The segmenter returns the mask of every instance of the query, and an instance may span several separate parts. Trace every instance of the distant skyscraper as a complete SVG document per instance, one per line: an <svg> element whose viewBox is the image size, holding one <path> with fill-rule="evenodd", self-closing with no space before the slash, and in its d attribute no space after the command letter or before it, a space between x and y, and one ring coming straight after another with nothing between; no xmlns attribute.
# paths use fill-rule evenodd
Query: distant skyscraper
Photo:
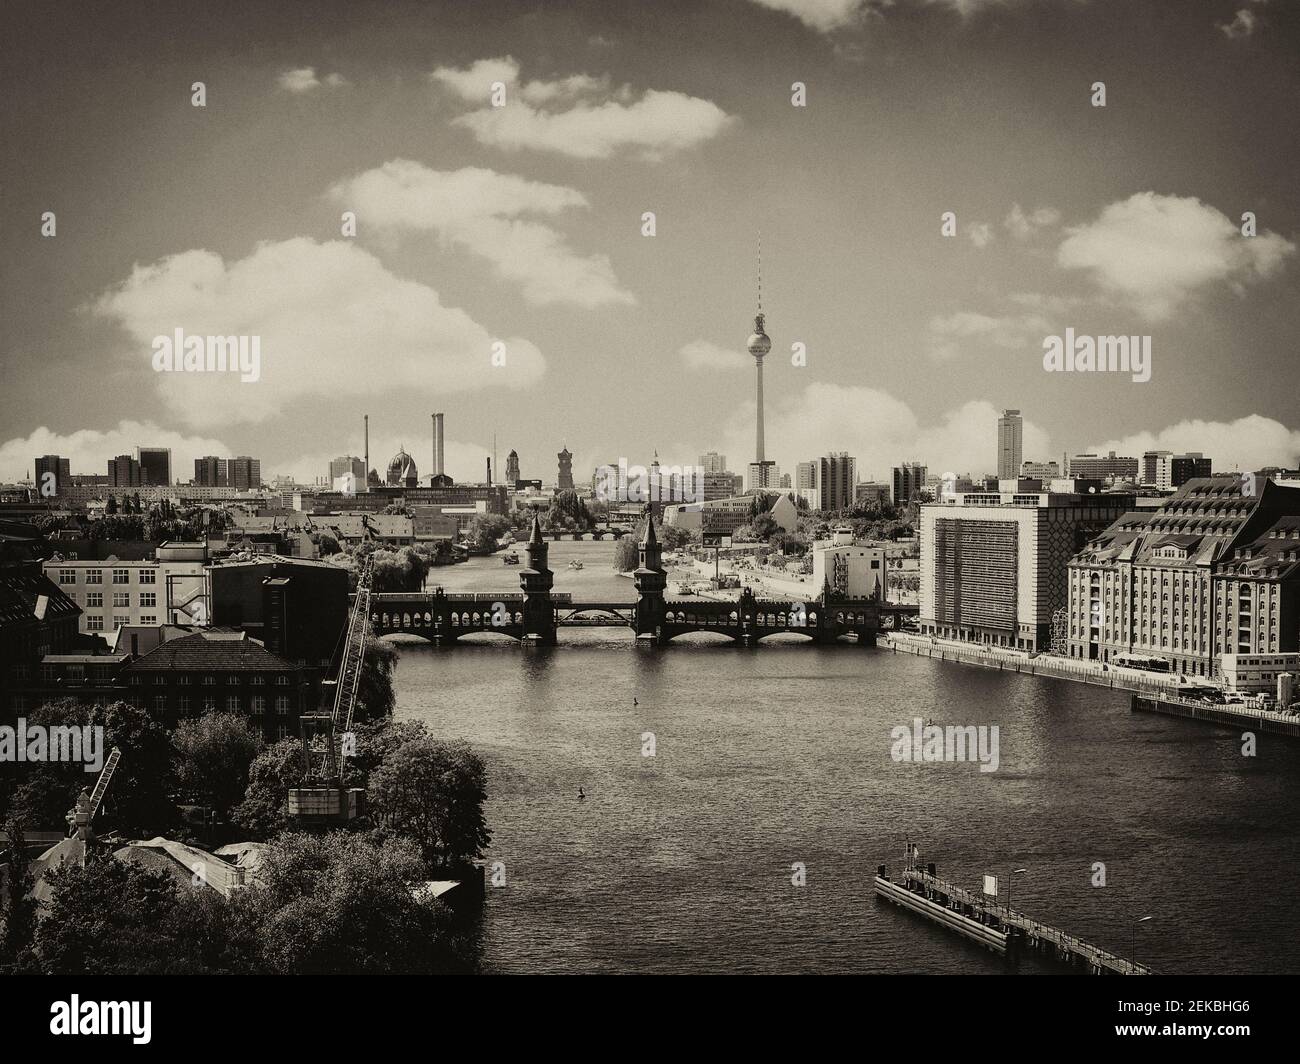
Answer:
<svg viewBox="0 0 1300 1064"><path fill-rule="evenodd" d="M57 455L45 455L35 459L35 483L37 492L44 496L57 495L67 491L71 485L70 460ZM46 489L44 479L46 473L53 473L52 491Z"/></svg>
<svg viewBox="0 0 1300 1064"><path fill-rule="evenodd" d="M826 511L850 510L854 504L854 486L856 482L856 459L844 452L830 454L817 461L817 478L819 509Z"/></svg>
<svg viewBox="0 0 1300 1064"><path fill-rule="evenodd" d="M905 505L919 497L921 488L925 486L928 471L926 466L918 462L912 462L893 468L893 504L898 505Z"/></svg>
<svg viewBox="0 0 1300 1064"><path fill-rule="evenodd" d="M329 482L332 484L340 477L352 475L358 485L363 485L366 477L366 471L363 459L355 456L340 456L330 462Z"/></svg>
<svg viewBox="0 0 1300 1064"><path fill-rule="evenodd" d="M705 473L721 473L727 471L726 456L722 455L715 451L711 451L699 456L698 465L702 468Z"/></svg>
<svg viewBox="0 0 1300 1064"><path fill-rule="evenodd" d="M747 349L756 361L756 398L757 402L755 459L749 466L749 490L779 487L779 473L774 463L765 459L763 361L771 348L771 341L765 332L765 316L762 311L761 293L761 250L760 246L758 270L758 307L754 322L754 331L747 340Z"/></svg>
<svg viewBox="0 0 1300 1064"><path fill-rule="evenodd" d="M810 461L797 463L796 469L795 488L801 491L815 488L817 484L818 461Z"/></svg>
<svg viewBox="0 0 1300 1064"><path fill-rule="evenodd" d="M517 451L512 449L508 454L506 472L506 482L509 489L513 490L515 485L521 478L519 458Z"/></svg>
<svg viewBox="0 0 1300 1064"><path fill-rule="evenodd" d="M215 456L205 456L194 460L194 485L211 487L228 486L226 461Z"/></svg>
<svg viewBox="0 0 1300 1064"><path fill-rule="evenodd" d="M1118 456L1111 450L1106 457L1091 453L1074 455L1067 460L1063 475L1083 478L1087 478L1137 480L1139 475L1139 460L1133 457Z"/></svg>
<svg viewBox="0 0 1300 1064"><path fill-rule="evenodd" d="M1171 487L1180 488L1194 478L1208 477L1212 475L1212 460L1204 457L1200 452L1192 452L1182 455L1175 455L1170 459L1171 473Z"/></svg>
<svg viewBox="0 0 1300 1064"><path fill-rule="evenodd" d="M140 470L140 484L145 485L170 486L171 482L171 449L165 448L137 447L137 458Z"/></svg>
<svg viewBox="0 0 1300 1064"><path fill-rule="evenodd" d="M229 486L242 491L255 491L261 487L260 460L246 456L238 456L227 460L227 477Z"/></svg>
<svg viewBox="0 0 1300 1064"><path fill-rule="evenodd" d="M572 470L572 454L565 448L557 455L558 461L558 468L557 489L563 491L574 491L574 484Z"/></svg>
<svg viewBox="0 0 1300 1064"><path fill-rule="evenodd" d="M998 422L998 455L997 474L1000 480L1019 477L1023 459L1023 421L1019 409L1006 409Z"/></svg>
<svg viewBox="0 0 1300 1064"><path fill-rule="evenodd" d="M141 487L141 471L139 462L130 455L120 455L108 460L107 464L108 482L110 487Z"/></svg>

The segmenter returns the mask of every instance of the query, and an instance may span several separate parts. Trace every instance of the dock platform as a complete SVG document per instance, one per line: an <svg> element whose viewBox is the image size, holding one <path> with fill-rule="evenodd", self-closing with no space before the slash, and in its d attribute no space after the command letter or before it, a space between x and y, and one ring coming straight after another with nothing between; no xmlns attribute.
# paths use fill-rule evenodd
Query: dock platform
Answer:
<svg viewBox="0 0 1300 1064"><path fill-rule="evenodd" d="M917 913L1014 962L1025 949L1052 954L1061 963L1083 969L1092 974L1150 975L1150 968L1119 956L979 894L960 888L938 877L933 864L922 868L912 859L909 845L909 858L897 881L889 876L886 866L880 865L873 888L879 897Z"/></svg>
<svg viewBox="0 0 1300 1064"><path fill-rule="evenodd" d="M1203 702L1176 696L1149 697L1135 694L1131 699L1130 710L1204 721L1236 729L1245 729L1300 738L1300 718L1287 713L1244 706L1223 705Z"/></svg>

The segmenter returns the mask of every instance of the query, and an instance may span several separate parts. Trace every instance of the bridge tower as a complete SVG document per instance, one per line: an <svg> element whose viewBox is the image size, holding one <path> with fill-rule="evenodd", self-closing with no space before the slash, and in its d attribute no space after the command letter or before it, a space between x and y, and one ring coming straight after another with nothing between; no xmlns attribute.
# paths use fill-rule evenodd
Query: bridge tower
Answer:
<svg viewBox="0 0 1300 1064"><path fill-rule="evenodd" d="M662 549L656 537L653 513L647 509L647 526L645 535L639 546L639 566L634 572L634 581L638 594L635 618L635 630L637 637L652 636L656 644L663 644L663 628L666 610L664 594L667 584L667 576L662 564Z"/></svg>
<svg viewBox="0 0 1300 1064"><path fill-rule="evenodd" d="M548 565L549 548L542 535L539 517L535 515L532 529L526 547L527 567L520 571L520 583L524 595L523 612L523 639L552 646L556 641L555 613L551 597L553 574Z"/></svg>

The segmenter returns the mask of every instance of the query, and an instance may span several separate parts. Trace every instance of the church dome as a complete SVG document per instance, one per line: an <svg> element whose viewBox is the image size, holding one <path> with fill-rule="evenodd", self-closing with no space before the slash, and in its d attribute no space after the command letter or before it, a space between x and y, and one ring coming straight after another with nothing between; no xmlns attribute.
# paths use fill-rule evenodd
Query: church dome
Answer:
<svg viewBox="0 0 1300 1064"><path fill-rule="evenodd" d="M411 456L400 448L398 453L392 458L388 466L387 479L390 484L399 484L418 480L418 472L414 461Z"/></svg>

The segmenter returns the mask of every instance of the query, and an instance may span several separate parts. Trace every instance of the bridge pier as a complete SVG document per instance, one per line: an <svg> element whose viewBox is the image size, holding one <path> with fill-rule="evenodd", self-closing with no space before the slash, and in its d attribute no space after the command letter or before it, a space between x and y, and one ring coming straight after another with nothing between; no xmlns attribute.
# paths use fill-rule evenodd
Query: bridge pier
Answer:
<svg viewBox="0 0 1300 1064"><path fill-rule="evenodd" d="M549 548L542 536L539 517L535 514L532 531L526 547L527 567L520 572L520 581L524 596L521 641L542 645L556 645L556 627L555 610L551 595L553 584L553 574L548 565Z"/></svg>
<svg viewBox="0 0 1300 1064"><path fill-rule="evenodd" d="M653 513L648 511L646 533L639 547L639 565L633 574L635 586L638 594L634 620L634 630L638 639L651 638L656 646L665 645L668 640L664 631L666 608L664 595L667 585L666 571L662 564L662 549L658 542L655 531Z"/></svg>

